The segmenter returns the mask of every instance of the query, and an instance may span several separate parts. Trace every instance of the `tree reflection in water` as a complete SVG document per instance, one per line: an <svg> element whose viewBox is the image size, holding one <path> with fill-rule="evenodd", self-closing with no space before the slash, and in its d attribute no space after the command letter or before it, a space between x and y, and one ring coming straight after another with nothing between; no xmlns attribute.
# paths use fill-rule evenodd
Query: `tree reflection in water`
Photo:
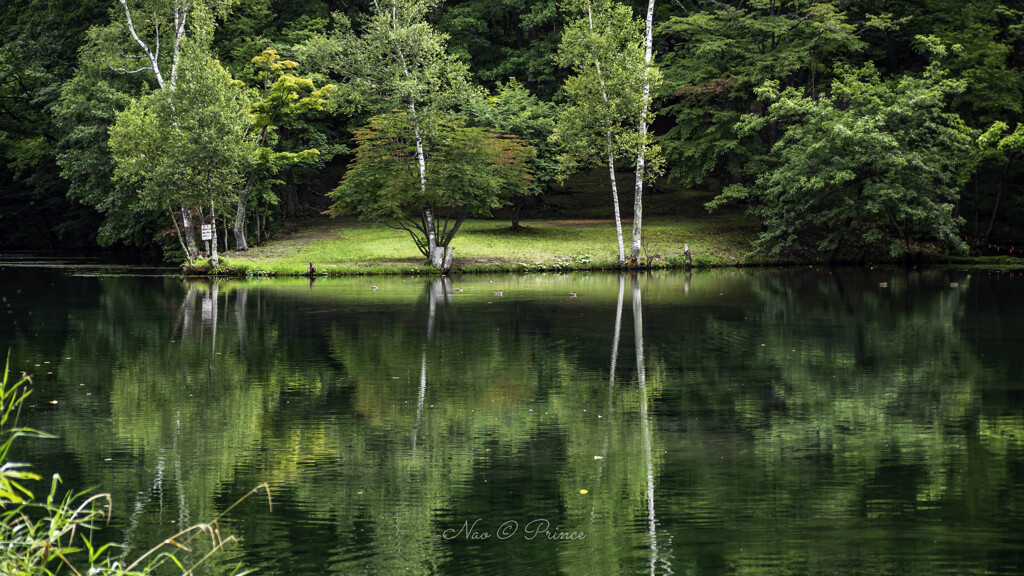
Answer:
<svg viewBox="0 0 1024 576"><path fill-rule="evenodd" d="M626 277L599 275L462 278L456 295L447 279L378 279L376 292L365 279L182 283L172 278L79 278L38 271L0 280L0 290L18 284L26 290L10 307L18 324L5 327L17 367L52 362L54 375L36 374L37 394L60 404L30 411L31 425L60 434L63 441L30 445L41 471L61 471L70 486L98 485L114 493L116 539L141 547L165 537L183 522L210 518L261 481L270 481L283 512L244 505L224 528L243 537L241 547L219 570L240 559L267 572L351 573L595 573L848 572L1011 571L1022 539L1012 528L1024 522L1024 421L1012 327L1024 324L1024 306L1015 300L1022 280L935 272L730 271L631 278L634 347L619 349L631 326L622 323ZM444 530L478 518L493 533L503 521L548 520L553 530L586 532L585 539L443 540ZM637 368L624 373L630 353Z"/></svg>

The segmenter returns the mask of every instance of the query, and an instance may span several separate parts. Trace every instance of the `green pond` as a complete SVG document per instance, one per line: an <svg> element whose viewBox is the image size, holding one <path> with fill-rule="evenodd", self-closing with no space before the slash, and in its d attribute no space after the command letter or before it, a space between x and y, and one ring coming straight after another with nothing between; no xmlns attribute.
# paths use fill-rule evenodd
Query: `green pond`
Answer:
<svg viewBox="0 0 1024 576"><path fill-rule="evenodd" d="M220 531L239 540L201 566L200 573L226 574L239 563L262 574L1017 574L1024 571L1024 278L1020 273L841 269L732 270L628 276L609 274L466 276L450 280L408 277L190 282L158 271L8 260L0 265L0 345L11 351L11 371L31 373L35 390L22 419L58 439L22 441L17 456L47 476L59 471L67 489L92 488L112 494L112 520L101 536L126 545L133 558L186 525L213 519L263 482L271 494L256 493L220 517Z"/></svg>

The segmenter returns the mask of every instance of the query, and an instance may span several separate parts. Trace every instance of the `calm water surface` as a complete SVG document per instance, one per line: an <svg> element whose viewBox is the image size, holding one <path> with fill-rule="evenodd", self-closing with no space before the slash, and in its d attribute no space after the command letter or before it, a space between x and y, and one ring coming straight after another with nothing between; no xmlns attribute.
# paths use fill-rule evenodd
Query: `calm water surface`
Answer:
<svg viewBox="0 0 1024 576"><path fill-rule="evenodd" d="M203 569L224 574L238 561L265 574L1015 574L1024 570L1024 279L1020 274L841 270L724 271L632 278L598 274L474 277L442 280L403 278L182 282L178 277L98 274L88 268L33 268L7 262L0 271L0 345L12 350L12 369L34 375L29 424L58 434L59 440L23 442L19 456L47 475L59 471L70 488L96 487L112 494L115 514L105 537L128 544L134 556L186 524L212 519L255 486L270 484L274 509L261 494L246 500L220 521L240 542Z"/></svg>

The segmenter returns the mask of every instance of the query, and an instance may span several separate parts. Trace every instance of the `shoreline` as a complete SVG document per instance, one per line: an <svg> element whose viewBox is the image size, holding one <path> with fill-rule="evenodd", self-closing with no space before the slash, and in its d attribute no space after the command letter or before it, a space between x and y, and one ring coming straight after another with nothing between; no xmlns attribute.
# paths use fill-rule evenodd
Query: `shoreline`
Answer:
<svg viewBox="0 0 1024 576"><path fill-rule="evenodd" d="M652 270L693 270L731 268L780 268L804 266L843 267L960 267L1002 269L1024 269L1024 258L1008 256L960 256L921 252L900 261L849 257L831 263L817 258L748 256L749 248L759 229L758 223L736 213L689 218L678 216L659 216L648 219L639 266L625 267L618 262L613 220L573 219L524 220L522 229L513 231L505 220L468 220L454 242L455 260L450 275L617 271L636 273ZM309 221L297 225L268 242L249 251L222 253L220 266L212 271L205 259L193 266L181 265L183 275L201 277L338 277L380 275L385 276L431 276L442 275L421 257L404 231L347 217ZM685 259L684 248L691 247L692 263Z"/></svg>
<svg viewBox="0 0 1024 576"><path fill-rule="evenodd" d="M859 269L870 270L878 268L897 269L932 269L955 268L978 270L1024 271L1024 258L963 256L965 257L921 258L906 262L848 262L799 261L719 262L689 265L683 262L655 262L650 266L629 267L621 266L616 261L579 264L540 263L529 265L521 264L471 264L464 266L455 265L447 275L426 264L415 266L393 266L382 264L334 264L316 267L316 273L283 271L270 268L232 267L233 262L229 259L212 272L207 266L190 267L181 265L182 277L191 278L338 278L369 276L394 276L398 277L427 276L518 275L583 272L599 272L637 274L661 271L699 271L727 269L782 269L803 267Z"/></svg>

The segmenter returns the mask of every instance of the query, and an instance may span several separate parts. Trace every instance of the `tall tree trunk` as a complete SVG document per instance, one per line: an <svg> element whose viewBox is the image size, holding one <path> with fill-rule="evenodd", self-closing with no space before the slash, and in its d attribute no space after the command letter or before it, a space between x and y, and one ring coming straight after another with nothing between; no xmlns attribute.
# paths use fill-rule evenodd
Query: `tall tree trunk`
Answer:
<svg viewBox="0 0 1024 576"><path fill-rule="evenodd" d="M246 228L247 201L248 191L244 191L243 194L240 194L238 199L234 230L235 234L236 251L248 251L247 235Z"/></svg>
<svg viewBox="0 0 1024 576"><path fill-rule="evenodd" d="M182 219L184 231L185 244L188 254L188 261L193 262L198 252L194 233L195 229L192 220L191 211L189 207L182 205Z"/></svg>
<svg viewBox="0 0 1024 576"><path fill-rule="evenodd" d="M234 229L235 235L236 251L248 251L247 233L246 229L247 211L248 200L256 181L257 175L256 169L252 169L247 177L246 182L238 198ZM261 139L265 137L266 129L264 127L264 133L261 137ZM257 229L258 227L258 214L257 216ZM257 242L259 242L258 234L257 236Z"/></svg>
<svg viewBox="0 0 1024 576"><path fill-rule="evenodd" d="M426 235L429 259L433 268L442 268L446 256L444 248L438 246L435 217L431 206L426 204L423 209L424 220L426 225ZM416 146L416 152L420 181L421 193L425 199L427 190L426 165L422 134L417 120L415 103L410 101L409 108L412 116Z"/></svg>
<svg viewBox="0 0 1024 576"><path fill-rule="evenodd" d="M639 137L640 149L637 157L636 166L634 208L632 238L631 259L635 261L639 257L642 245L642 201L644 182L644 172L646 164L646 143L648 128L648 119L650 104L650 78L649 69L652 63L653 51L653 16L655 0L649 0L646 18L645 53L645 65L643 75L644 82L641 103L641 110L639 126Z"/></svg>
<svg viewBox="0 0 1024 576"><path fill-rule="evenodd" d="M517 231L521 229L520 221L524 200L522 196L517 196L513 201L511 209L511 227L513 231Z"/></svg>
<svg viewBox="0 0 1024 576"><path fill-rule="evenodd" d="M428 258L434 268L442 268L445 258L445 250L439 250L437 243L437 237L434 217L431 206L427 205L423 208L426 227ZM426 198L427 181L426 176L426 166L422 135L418 121L415 103L412 94L409 94L409 103L410 117L413 123L416 146L416 154L419 171L421 190L424 198ZM403 51L398 49L397 53L401 61L404 75L408 79L410 75ZM392 20L397 30L397 3L393 3Z"/></svg>
<svg viewBox="0 0 1024 576"><path fill-rule="evenodd" d="M235 222L236 251L248 251L248 246L245 228L247 215L247 205L249 197L257 181L258 173L258 169L254 167L250 171L243 188L238 198ZM257 146L262 146L266 140L269 132L269 126L264 126L261 131L257 141Z"/></svg>
<svg viewBox="0 0 1024 576"><path fill-rule="evenodd" d="M444 247L439 247L436 229L436 222L431 205L426 205L423 209L426 226L428 253L431 264L434 268L442 268L446 256ZM422 136L417 123L414 127L421 188L422 195L426 198L426 167ZM411 111L415 112L414 104L410 104Z"/></svg>
<svg viewBox="0 0 1024 576"><path fill-rule="evenodd" d="M228 241L229 241L227 222L227 218L221 217L223 237L221 239L223 252L229 251Z"/></svg>
<svg viewBox="0 0 1024 576"><path fill-rule="evenodd" d="M269 201L264 204L263 209L262 218L261 216L262 235L265 240L269 240L269 208L270 204Z"/></svg>
<svg viewBox="0 0 1024 576"><path fill-rule="evenodd" d="M989 240L992 233L997 216L1003 192L1007 174L1008 174L1010 165L1010 159L1008 158L1004 165L998 186L995 202L988 226L984 235L983 241L987 242Z"/></svg>
<svg viewBox="0 0 1024 576"><path fill-rule="evenodd" d="M615 172L614 159L611 142L612 138L610 131L608 132L608 156L607 161L613 198L613 203L618 249L618 261L621 265L625 260L624 243L620 211L619 202L619 197Z"/></svg>
<svg viewBox="0 0 1024 576"><path fill-rule="evenodd" d="M219 264L218 249L218 237L214 204L211 199L210 204L211 215L210 216L212 225L211 230L212 235L211 242L211 250L210 261L212 266L216 268Z"/></svg>
<svg viewBox="0 0 1024 576"><path fill-rule="evenodd" d="M171 71L169 82L165 81L160 65L159 29L153 46L148 45L140 36L135 27L131 10L128 5L126 0L118 0L124 11L126 22L130 36L143 52L150 63L150 68L160 89L174 90L176 86L182 43L186 35L188 15L192 3L184 0L176 0L173 4L173 49L171 61ZM185 236L185 245L188 259L190 263L194 260L197 254L196 244L191 216L187 206L182 205L182 217ZM118 70L123 73L135 73L125 70ZM134 71L142 72L144 68Z"/></svg>
<svg viewBox="0 0 1024 576"><path fill-rule="evenodd" d="M171 220L175 228L176 235L182 248L185 253L187 261L189 265L193 264L193 259L191 254L185 243L183 232L178 225L177 219L174 217L173 210L169 210Z"/></svg>
<svg viewBox="0 0 1024 576"><path fill-rule="evenodd" d="M610 183L613 195L613 204L616 229L619 253L619 263L622 264L625 260L624 244L619 203L619 197L614 167L614 151L613 144L614 140L610 128L607 132L607 152ZM595 58L594 63L602 93L602 98L607 105L609 99L599 59ZM594 27L592 13L592 7L588 1L588 25L593 33Z"/></svg>
<svg viewBox="0 0 1024 576"><path fill-rule="evenodd" d="M432 210L429 206L425 206L423 210L427 241L428 253L428 258L432 266L439 268L443 260L443 250L439 250L437 239L435 219Z"/></svg>
<svg viewBox="0 0 1024 576"><path fill-rule="evenodd" d="M288 217L297 216L300 211L300 203L298 197L298 187L294 175L294 170L288 169L286 179L286 187L283 210L283 216L286 221Z"/></svg>
<svg viewBox="0 0 1024 576"><path fill-rule="evenodd" d="M974 189L973 201L972 202L974 213L973 222L974 236L977 237L979 232L978 225L979 227L980 203L980 196L979 179L976 173L973 179Z"/></svg>

